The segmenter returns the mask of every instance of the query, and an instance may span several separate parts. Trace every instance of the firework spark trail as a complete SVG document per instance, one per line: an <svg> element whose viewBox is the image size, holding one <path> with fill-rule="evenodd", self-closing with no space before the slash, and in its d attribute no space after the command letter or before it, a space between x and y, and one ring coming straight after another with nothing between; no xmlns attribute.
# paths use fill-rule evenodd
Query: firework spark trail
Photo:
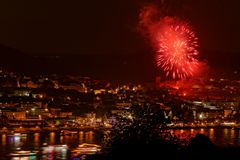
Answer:
<svg viewBox="0 0 240 160"><path fill-rule="evenodd" d="M198 55L198 51L195 49L198 47L197 43L197 39L194 33L190 30L190 26L186 23L179 20L175 18L166 18L161 20L160 24L157 24L156 36L154 38L157 49L156 62L157 60L157 66L162 67L165 72L167 76L172 76L172 78L180 78L180 79L192 76L198 67L198 61L194 57Z"/></svg>
<svg viewBox="0 0 240 160"><path fill-rule="evenodd" d="M162 68L165 73L167 77L171 77L174 79L182 79L193 76L199 68L200 62L195 58L198 54L197 48L198 46L198 40L191 28L189 24L175 17L168 17L158 18L158 13L156 7L152 6L146 6L142 11L140 15L140 24L145 33L147 30L147 36L151 41L153 45L156 50L156 62L158 67Z"/></svg>

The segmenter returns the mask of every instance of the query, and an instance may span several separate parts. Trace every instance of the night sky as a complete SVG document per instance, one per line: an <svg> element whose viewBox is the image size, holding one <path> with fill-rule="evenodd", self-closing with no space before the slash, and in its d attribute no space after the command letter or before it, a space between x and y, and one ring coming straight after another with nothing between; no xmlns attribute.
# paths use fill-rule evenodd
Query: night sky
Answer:
<svg viewBox="0 0 240 160"><path fill-rule="evenodd" d="M199 39L201 49L234 52L240 52L239 38L240 36L240 15L239 11L240 5L240 0L181 0L177 1L173 0L151 0L100 0L95 0L87 1L77 0L65 1L55 0L47 1L18 0L14 1L0 1L0 43L20 50L26 53L42 55L55 54L53 55L64 54L135 54L142 50L147 44L142 36L136 32L139 11L145 4L153 2L157 4L163 4L169 7L171 13L181 14L191 23L200 39Z"/></svg>

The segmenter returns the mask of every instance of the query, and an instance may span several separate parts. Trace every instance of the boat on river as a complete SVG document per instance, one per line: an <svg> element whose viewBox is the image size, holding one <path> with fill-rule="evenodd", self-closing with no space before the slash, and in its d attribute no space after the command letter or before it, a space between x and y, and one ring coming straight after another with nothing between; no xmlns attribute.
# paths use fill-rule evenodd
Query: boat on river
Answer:
<svg viewBox="0 0 240 160"><path fill-rule="evenodd" d="M79 132L77 131L72 131L66 130L62 130L60 133L60 135L67 135L71 136L77 134Z"/></svg>
<svg viewBox="0 0 240 160"><path fill-rule="evenodd" d="M8 156L11 157L31 157L29 156L33 157L37 156L38 151L34 151L22 150L19 150L15 151L9 154Z"/></svg>
<svg viewBox="0 0 240 160"><path fill-rule="evenodd" d="M89 155L96 154L100 153L101 149L101 146L96 144L92 144L84 143L82 144L81 144L75 149L71 151L72 153L76 155L76 154L79 155Z"/></svg>

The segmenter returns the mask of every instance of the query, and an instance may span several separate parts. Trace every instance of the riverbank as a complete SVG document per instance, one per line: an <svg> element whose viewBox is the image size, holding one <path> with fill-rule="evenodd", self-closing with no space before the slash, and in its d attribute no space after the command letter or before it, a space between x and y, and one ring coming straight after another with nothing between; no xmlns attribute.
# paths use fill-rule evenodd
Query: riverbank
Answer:
<svg viewBox="0 0 240 160"><path fill-rule="evenodd" d="M0 133L29 133L48 132L60 132L64 130L71 131L78 131L76 132L85 131L104 131L109 130L112 128L96 127L83 127L79 128L73 127L41 127L43 128L38 127L26 128L21 127L15 128L11 127L7 128L8 127L2 127L4 128L0 129ZM226 129L240 130L240 127L238 126L227 126L219 125L205 126L207 125L201 126L202 125L196 126L198 125L190 126L187 125L183 126L165 126L162 128L160 129L169 130L173 130L188 129L186 130L195 129Z"/></svg>

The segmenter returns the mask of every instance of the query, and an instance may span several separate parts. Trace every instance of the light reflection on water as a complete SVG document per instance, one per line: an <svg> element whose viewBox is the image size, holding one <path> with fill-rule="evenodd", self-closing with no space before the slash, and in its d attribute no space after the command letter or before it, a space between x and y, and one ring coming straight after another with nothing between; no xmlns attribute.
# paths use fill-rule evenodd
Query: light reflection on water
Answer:
<svg viewBox="0 0 240 160"><path fill-rule="evenodd" d="M102 140L95 132L91 131L81 131L77 133L69 135L62 135L58 132L40 133L23 134L16 136L12 135L0 134L1 137L0 140L1 145L0 150L0 157L4 157L10 153L18 149L25 150L34 151L32 150L37 150L41 152L45 149L43 148L44 144L51 147L44 151L47 152L38 159L46 160L57 159L61 160L68 159L71 155L70 151L75 148L80 144L85 143L90 143L101 144ZM190 138L195 136L198 133L204 134L208 136L216 145L223 146L240 146L240 131L231 129L223 129L217 128L219 129L210 128L212 129L188 129L170 130L170 132L176 136L181 139L186 139L190 140ZM60 149L55 146L61 144L66 144L69 148ZM22 160L31 160L36 159L36 157L21 157ZM15 160L21 159L19 157L16 157L11 160Z"/></svg>
<svg viewBox="0 0 240 160"><path fill-rule="evenodd" d="M55 145L55 132L51 132L50 135L50 139L49 143L53 145L54 143Z"/></svg>
<svg viewBox="0 0 240 160"><path fill-rule="evenodd" d="M215 144L219 146L240 146L240 131L238 130L231 129L225 128L223 129L219 128L213 129L215 128L206 129L203 128L199 129L193 129L175 130L171 130L171 133L181 139L187 138L186 137L187 134L189 138L189 140L197 134L203 134L209 137L211 141Z"/></svg>
<svg viewBox="0 0 240 160"><path fill-rule="evenodd" d="M214 133L214 129L212 127L209 131L209 135L208 135L211 140L214 141L215 139Z"/></svg>
<svg viewBox="0 0 240 160"><path fill-rule="evenodd" d="M0 157L7 157L5 156L11 153L14 153L19 150L30 151L38 151L43 154L42 155L39 159L46 160L56 159L57 160L62 160L69 159L70 153L71 150L75 148L80 144L85 143L93 143L100 144L101 140L96 138L94 133L93 131L89 131L85 132L83 131L77 132L79 133L68 135L62 135L58 132L40 133L18 134L13 134L9 135L5 134L0 134L1 137L0 140L1 145L0 150ZM35 156L27 157L21 156L23 157L14 157L10 159L13 160L33 160L38 158ZM58 147L65 143L67 147L62 147L64 148Z"/></svg>
<svg viewBox="0 0 240 160"><path fill-rule="evenodd" d="M37 148L39 147L39 143L40 133L34 133L34 147Z"/></svg>
<svg viewBox="0 0 240 160"><path fill-rule="evenodd" d="M84 141L84 133L85 132L81 131L79 133L79 143L83 143Z"/></svg>
<svg viewBox="0 0 240 160"><path fill-rule="evenodd" d="M4 148L6 146L7 138L6 134L2 134L2 139L1 143Z"/></svg>

